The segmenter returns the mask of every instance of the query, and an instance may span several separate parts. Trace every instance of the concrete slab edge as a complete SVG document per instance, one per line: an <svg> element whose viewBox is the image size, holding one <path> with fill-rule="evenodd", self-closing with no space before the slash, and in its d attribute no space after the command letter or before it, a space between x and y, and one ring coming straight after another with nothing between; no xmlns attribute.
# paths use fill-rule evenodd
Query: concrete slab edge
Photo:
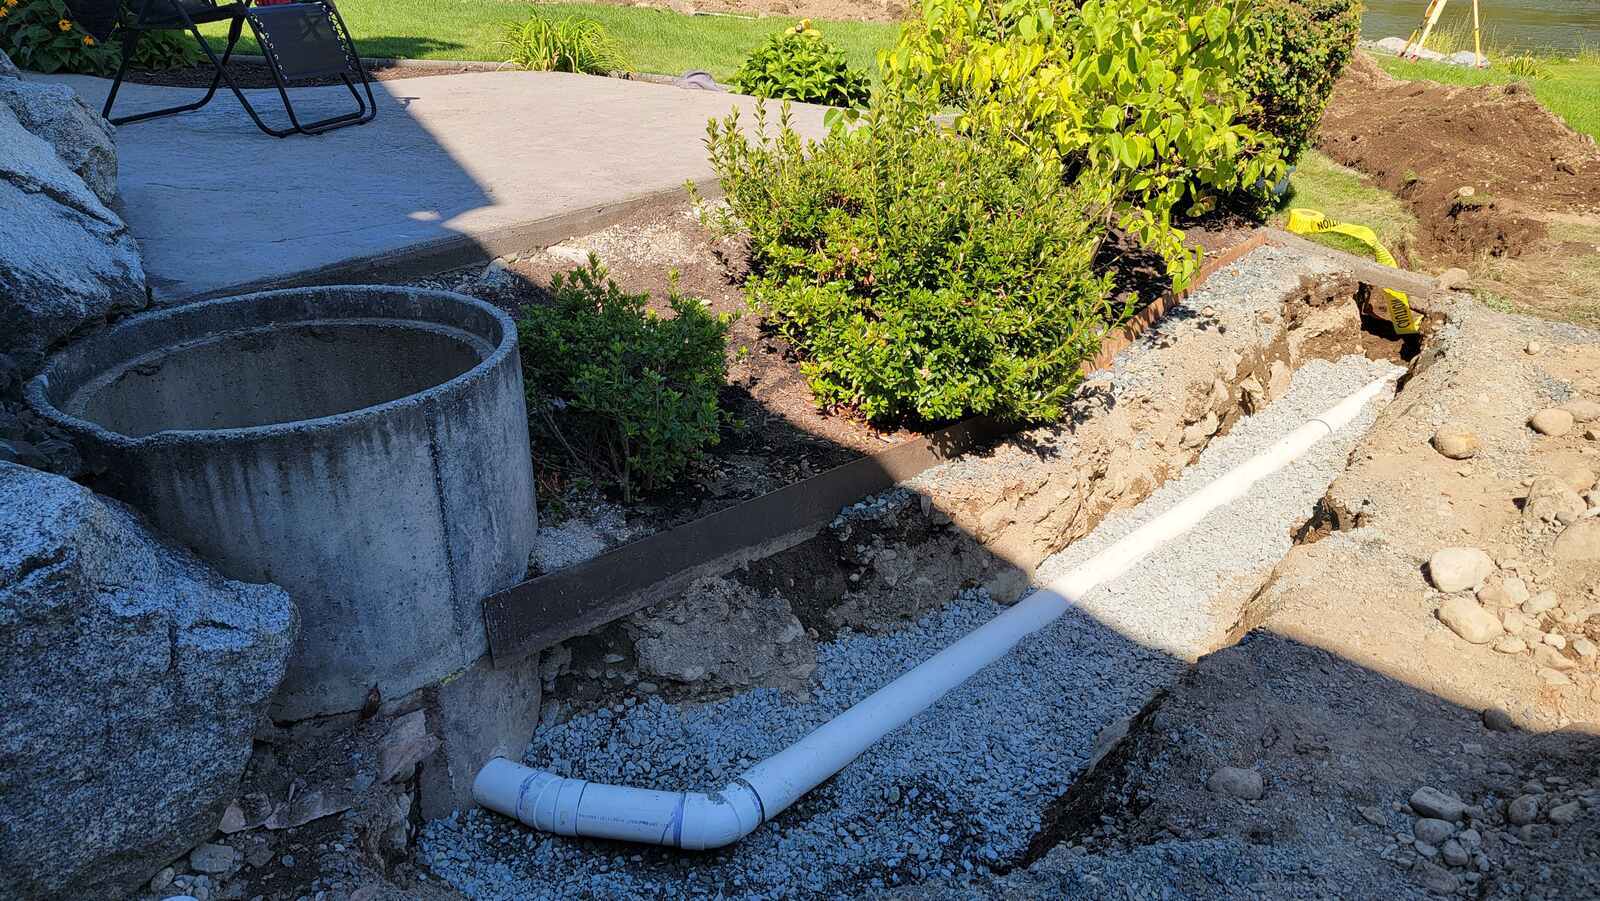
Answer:
<svg viewBox="0 0 1600 901"><path fill-rule="evenodd" d="M494 228L475 235L458 234L417 243L391 251L349 259L335 264L264 279L237 283L193 294L157 297L157 304L164 306L273 289L347 283L355 284L415 278L485 262L499 256L553 245L572 237L598 231L624 221L639 210L666 199L687 196L683 186L649 192L552 216ZM723 191L715 178L694 181L696 190L707 200L720 199Z"/></svg>

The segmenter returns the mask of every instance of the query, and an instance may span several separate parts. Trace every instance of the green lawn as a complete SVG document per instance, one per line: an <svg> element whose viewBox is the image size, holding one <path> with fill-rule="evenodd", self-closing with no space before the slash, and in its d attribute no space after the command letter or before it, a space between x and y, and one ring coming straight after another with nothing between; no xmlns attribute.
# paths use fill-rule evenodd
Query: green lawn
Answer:
<svg viewBox="0 0 1600 901"><path fill-rule="evenodd" d="M339 7L364 56L425 59L504 60L505 54L497 45L507 23L523 20L535 11L554 19L577 14L601 22L625 49L634 71L676 75L703 68L719 80L729 80L746 54L772 32L794 25L795 19L773 17L756 20L724 16L689 16L662 10L583 3L532 4L489 0L341 0ZM899 27L893 24L819 21L814 25L845 53L851 64L874 74L876 51L894 43ZM252 40L244 40L240 52L259 53ZM225 27L211 26L207 36L225 37Z"/></svg>
<svg viewBox="0 0 1600 901"><path fill-rule="evenodd" d="M1600 138L1600 54L1589 52L1576 59L1552 58L1547 61L1548 75L1530 80L1530 85L1536 97L1548 108L1560 116L1574 129ZM1381 54L1373 54L1373 59L1391 75L1408 80L1424 80L1460 85L1504 84L1518 79L1503 71L1492 67L1483 70L1422 61L1412 62Z"/></svg>
<svg viewBox="0 0 1600 901"><path fill-rule="evenodd" d="M1359 172L1341 165L1316 150L1310 150L1303 156L1291 178L1294 192L1289 205L1319 210L1335 221L1364 225L1376 232L1381 243L1392 252L1402 252L1416 234L1417 222L1403 201L1384 190L1369 183ZM1357 241L1338 234L1319 234L1307 237L1335 248L1361 256L1371 257L1371 252ZM1289 217L1286 209L1273 217L1273 225L1283 226Z"/></svg>

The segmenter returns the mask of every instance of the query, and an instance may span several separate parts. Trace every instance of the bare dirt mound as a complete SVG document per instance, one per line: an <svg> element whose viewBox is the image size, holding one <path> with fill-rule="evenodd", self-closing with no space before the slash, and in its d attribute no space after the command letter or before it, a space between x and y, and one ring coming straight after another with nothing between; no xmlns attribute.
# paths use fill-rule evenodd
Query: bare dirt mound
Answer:
<svg viewBox="0 0 1600 901"><path fill-rule="evenodd" d="M1546 234L1543 218L1551 214L1592 214L1600 211L1600 152L1591 138L1573 131L1542 106L1525 85L1458 87L1394 79L1363 54L1357 54L1339 83L1320 126L1317 147L1341 163L1370 175L1378 184L1406 200L1422 225L1415 250L1428 257L1460 262L1485 253L1497 257L1517 257Z"/></svg>

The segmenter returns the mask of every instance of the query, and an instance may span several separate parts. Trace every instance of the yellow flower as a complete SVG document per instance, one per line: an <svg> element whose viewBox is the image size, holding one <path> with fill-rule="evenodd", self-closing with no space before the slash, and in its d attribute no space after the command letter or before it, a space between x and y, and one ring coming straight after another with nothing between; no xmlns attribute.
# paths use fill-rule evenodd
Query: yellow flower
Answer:
<svg viewBox="0 0 1600 901"><path fill-rule="evenodd" d="M95 39L91 36L85 35L82 40L83 45L89 47L93 47L96 43Z"/></svg>
<svg viewBox="0 0 1600 901"><path fill-rule="evenodd" d="M60 31L67 32L71 30L72 26L72 22L67 19L60 19L57 24Z"/></svg>
<svg viewBox="0 0 1600 901"><path fill-rule="evenodd" d="M0 6L0 18L6 17L9 13L9 6Z"/></svg>

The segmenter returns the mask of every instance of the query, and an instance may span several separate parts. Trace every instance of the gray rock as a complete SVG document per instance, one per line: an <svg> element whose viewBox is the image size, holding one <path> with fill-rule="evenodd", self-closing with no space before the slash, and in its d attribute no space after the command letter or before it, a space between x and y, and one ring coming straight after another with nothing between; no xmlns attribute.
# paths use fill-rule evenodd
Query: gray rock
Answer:
<svg viewBox="0 0 1600 901"><path fill-rule="evenodd" d="M1600 519L1589 517L1580 520L1566 527L1556 539L1551 548L1551 557L1560 562L1587 562L1600 561Z"/></svg>
<svg viewBox="0 0 1600 901"><path fill-rule="evenodd" d="M1468 459L1476 455L1480 449L1481 445L1477 434L1470 429L1460 424L1448 423L1437 429L1431 440L1432 446L1442 455L1451 459Z"/></svg>
<svg viewBox="0 0 1600 901"><path fill-rule="evenodd" d="M1432 891L1445 895L1454 894L1459 888L1460 883L1457 877L1446 869L1429 861L1422 861L1418 868L1417 877L1423 885Z"/></svg>
<svg viewBox="0 0 1600 901"><path fill-rule="evenodd" d="M1455 834L1455 826L1449 821L1443 819L1428 817L1421 817L1413 823L1413 833L1417 841L1425 842L1436 846L1441 845Z"/></svg>
<svg viewBox="0 0 1600 901"><path fill-rule="evenodd" d="M1539 807L1539 801L1537 795L1525 794L1515 799L1508 804L1506 814L1507 821L1514 825L1523 825L1531 823L1537 818Z"/></svg>
<svg viewBox="0 0 1600 901"><path fill-rule="evenodd" d="M1600 402L1584 398L1569 401L1560 407L1571 414L1577 423L1586 423L1600 420Z"/></svg>
<svg viewBox="0 0 1600 901"><path fill-rule="evenodd" d="M1457 867L1466 866L1471 860L1471 855L1461 843L1452 839L1444 842L1440 847L1441 857L1448 865Z"/></svg>
<svg viewBox="0 0 1600 901"><path fill-rule="evenodd" d="M117 196L118 161L113 126L93 109L71 88L65 85L33 82L19 79L0 79L0 105L8 105L23 127L52 146L60 158L95 194L103 203L111 204Z"/></svg>
<svg viewBox="0 0 1600 901"><path fill-rule="evenodd" d="M1440 289L1448 291L1466 290L1470 285L1471 277L1467 271L1458 267L1453 267L1445 270L1437 276L1436 281Z"/></svg>
<svg viewBox="0 0 1600 901"><path fill-rule="evenodd" d="M21 74L18 68L4 51L0 49L0 78L20 78Z"/></svg>
<svg viewBox="0 0 1600 901"><path fill-rule="evenodd" d="M1460 50L1450 54L1442 61L1454 65L1468 67L1489 66L1488 56L1479 57L1474 51Z"/></svg>
<svg viewBox="0 0 1600 901"><path fill-rule="evenodd" d="M190 868L198 873L215 875L228 873L238 867L240 860L240 853L228 845L207 842L199 845L189 855Z"/></svg>
<svg viewBox="0 0 1600 901"><path fill-rule="evenodd" d="M1493 643L1493 650L1506 654L1519 654L1527 651L1528 646L1525 640L1515 635L1505 635Z"/></svg>
<svg viewBox="0 0 1600 901"><path fill-rule="evenodd" d="M1540 643L1533 649L1533 660L1536 666L1547 668L1558 671L1563 671L1576 668L1576 662L1565 656L1554 647L1548 644Z"/></svg>
<svg viewBox="0 0 1600 901"><path fill-rule="evenodd" d="M1452 547L1438 550L1431 556L1428 564L1430 579L1440 591L1453 592L1475 589L1494 571L1494 564L1490 557L1480 549L1464 547Z"/></svg>
<svg viewBox="0 0 1600 901"><path fill-rule="evenodd" d="M1551 823L1558 825L1568 825L1576 821L1581 813L1582 806L1579 801L1574 800L1551 808L1547 813L1547 817Z"/></svg>
<svg viewBox="0 0 1600 901"><path fill-rule="evenodd" d="M171 885L176 875L174 869L169 866L161 869L149 882L149 890L153 893L159 893ZM4 56L1 52L0 56Z"/></svg>
<svg viewBox="0 0 1600 901"><path fill-rule="evenodd" d="M1530 597L1522 606L1521 611L1526 617L1536 618L1560 606L1559 598L1552 591L1542 591Z"/></svg>
<svg viewBox="0 0 1600 901"><path fill-rule="evenodd" d="M1438 619L1464 640L1474 644L1488 644L1504 635L1500 619L1472 598L1464 596L1454 596L1445 600L1437 610Z"/></svg>
<svg viewBox="0 0 1600 901"><path fill-rule="evenodd" d="M1537 412L1529 419L1529 424L1535 431L1547 436L1561 436L1571 431L1575 423L1573 414L1566 410L1558 408L1549 408Z"/></svg>
<svg viewBox="0 0 1600 901"><path fill-rule="evenodd" d="M6 105L0 103L0 208L5 211L7 235L25 235L29 239L0 241L0 308L0 351L12 355L27 373L37 369L47 348L80 327L114 312L138 309L147 303L146 281L138 247L122 221L62 161L48 143L26 130Z"/></svg>
<svg viewBox="0 0 1600 901"><path fill-rule="evenodd" d="M1460 822L1466 810L1466 804L1445 794L1438 789L1431 787L1423 787L1416 790L1409 799L1410 808L1419 816L1435 818L1451 822Z"/></svg>
<svg viewBox="0 0 1600 901"><path fill-rule="evenodd" d="M719 577L698 580L679 596L626 619L625 628L634 639L639 672L656 682L665 679L686 683L703 682L713 687L739 689L762 686L802 691L816 665L816 648L786 599L776 595L766 595Z"/></svg>
<svg viewBox="0 0 1600 901"><path fill-rule="evenodd" d="M1263 778L1257 770L1234 767L1222 767L1215 771L1207 780L1207 786L1211 791L1243 800L1259 800L1264 794Z"/></svg>
<svg viewBox="0 0 1600 901"><path fill-rule="evenodd" d="M1530 487L1523 506L1522 514L1524 521L1539 523L1571 522L1584 512L1587 506L1582 497L1562 480L1553 476L1539 476Z"/></svg>
<svg viewBox="0 0 1600 901"><path fill-rule="evenodd" d="M0 660L0 693L7 711L0 719L0 829L0 896L45 899L127 896L149 880L159 868L213 834L250 755L253 732L285 670L298 623L295 610L281 588L227 581L192 554L153 535L133 511L60 477L0 462Z"/></svg>

